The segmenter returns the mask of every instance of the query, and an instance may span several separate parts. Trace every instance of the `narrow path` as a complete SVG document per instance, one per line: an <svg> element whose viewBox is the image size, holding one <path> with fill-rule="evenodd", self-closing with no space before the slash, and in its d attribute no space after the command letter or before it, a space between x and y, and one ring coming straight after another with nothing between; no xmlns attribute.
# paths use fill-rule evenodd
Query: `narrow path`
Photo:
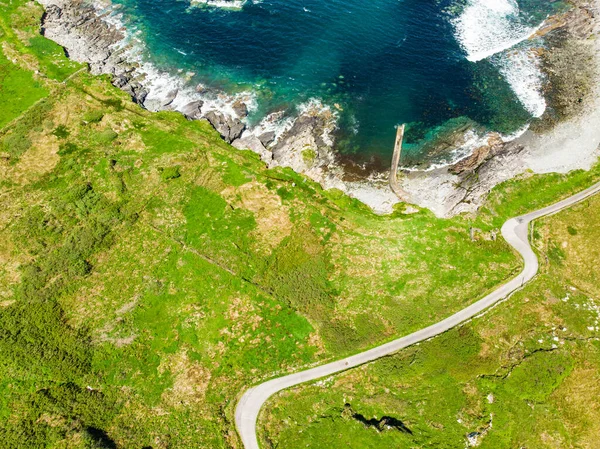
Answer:
<svg viewBox="0 0 600 449"><path fill-rule="evenodd" d="M263 404L273 395L282 390L347 370L392 354L407 347L439 335L478 315L507 297L520 288L538 273L538 260L530 245L528 238L529 225L533 220L556 213L593 195L600 192L600 182L588 189L545 208L516 218L509 219L502 227L502 234L505 239L524 259L524 269L519 275L482 299L449 317L435 324L406 336L350 357L300 372L271 380L247 390L238 403L235 414L236 427L246 449L259 449L256 428L258 416Z"/></svg>

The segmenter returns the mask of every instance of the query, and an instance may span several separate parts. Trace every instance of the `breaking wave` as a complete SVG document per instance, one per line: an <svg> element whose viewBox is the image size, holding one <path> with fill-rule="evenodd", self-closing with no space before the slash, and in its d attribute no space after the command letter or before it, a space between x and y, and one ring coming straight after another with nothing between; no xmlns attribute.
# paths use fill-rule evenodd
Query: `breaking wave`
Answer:
<svg viewBox="0 0 600 449"><path fill-rule="evenodd" d="M544 76L540 69L538 57L527 44L543 26L543 22L535 26L531 26L523 15L516 0L468 0L460 15L453 20L457 40L466 54L466 59L471 62L489 60L501 73L525 109L534 117L540 117L546 109L546 102L542 92Z"/></svg>
<svg viewBox="0 0 600 449"><path fill-rule="evenodd" d="M542 24L532 27L524 23L520 16L520 9L516 0L470 0L461 15L453 21L457 34L457 38L466 54L467 61L475 62L480 61L507 50L532 37L541 28Z"/></svg>

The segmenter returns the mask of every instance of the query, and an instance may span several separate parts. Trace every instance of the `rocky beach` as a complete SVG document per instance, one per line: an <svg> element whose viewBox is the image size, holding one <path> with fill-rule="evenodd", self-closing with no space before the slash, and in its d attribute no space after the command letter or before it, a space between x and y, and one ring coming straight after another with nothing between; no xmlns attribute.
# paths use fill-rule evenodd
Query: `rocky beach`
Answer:
<svg viewBox="0 0 600 449"><path fill-rule="evenodd" d="M88 63L93 74L111 74L113 84L128 93L135 102L152 111L177 110L191 120L207 120L235 149L255 151L269 167L284 166L306 175L327 189L336 188L363 202L380 214L390 213L400 201L388 186L389 170L374 169L344 161L334 152L334 134L337 124L337 109L315 99L301 105L293 116L284 110L271 113L257 124L250 124L247 118L255 103L252 91L230 95L199 85L191 91L184 83L185 72L179 78L164 73L139 59L137 45L110 3L86 3L79 0L40 0L46 11L43 18L42 33L62 46L72 60ZM600 60L599 28L600 0L588 1L576 0L568 12L548 18L535 35L544 35L545 47L539 49L546 78L545 92L550 107L518 138L509 139L497 133L489 133L483 138L469 140L468 129L450 134L441 144L445 150L468 147L470 152L450 165L424 169L402 170L400 177L401 187L409 194L411 203L432 210L437 216L446 217L475 211L495 185L524 173L566 172L577 169L589 169L597 160L600 135L594 126L600 119L600 79L596 68ZM561 66L551 57L556 52L562 52L561 61L569 60L564 53L572 48L572 64ZM574 73L585 72L584 77L573 84Z"/></svg>

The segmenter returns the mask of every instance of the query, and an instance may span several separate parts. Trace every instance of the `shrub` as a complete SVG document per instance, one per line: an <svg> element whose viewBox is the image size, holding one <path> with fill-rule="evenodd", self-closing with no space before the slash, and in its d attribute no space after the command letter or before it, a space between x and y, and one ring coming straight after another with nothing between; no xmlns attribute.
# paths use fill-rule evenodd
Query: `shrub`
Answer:
<svg viewBox="0 0 600 449"><path fill-rule="evenodd" d="M98 141L102 143L109 143L116 139L118 136L118 134L110 128L107 128L99 133L97 137Z"/></svg>
<svg viewBox="0 0 600 449"><path fill-rule="evenodd" d="M68 137L70 133L69 132L65 125L60 125L51 133L60 139L64 139Z"/></svg>
<svg viewBox="0 0 600 449"><path fill-rule="evenodd" d="M171 167L167 167L162 169L161 174L161 178L163 181L167 181L173 179L179 178L181 175L179 166L173 166Z"/></svg>
<svg viewBox="0 0 600 449"><path fill-rule="evenodd" d="M310 165L315 161L317 154L314 149L310 148L308 148L303 150L301 154L302 154L303 161L308 165Z"/></svg>
<svg viewBox="0 0 600 449"><path fill-rule="evenodd" d="M7 152L13 157L18 157L24 153L30 148L32 143L29 138L25 135L18 133L14 132L7 135L2 141L0 146L2 150Z"/></svg>
<svg viewBox="0 0 600 449"><path fill-rule="evenodd" d="M104 117L104 113L102 111L98 110L94 110L92 111L88 111L84 116L84 122L88 124L91 123L96 123L100 122L103 118Z"/></svg>
<svg viewBox="0 0 600 449"><path fill-rule="evenodd" d="M106 106L110 108L114 108L117 112L123 110L124 108L123 104L121 100L117 98L113 99L109 99L100 101Z"/></svg>

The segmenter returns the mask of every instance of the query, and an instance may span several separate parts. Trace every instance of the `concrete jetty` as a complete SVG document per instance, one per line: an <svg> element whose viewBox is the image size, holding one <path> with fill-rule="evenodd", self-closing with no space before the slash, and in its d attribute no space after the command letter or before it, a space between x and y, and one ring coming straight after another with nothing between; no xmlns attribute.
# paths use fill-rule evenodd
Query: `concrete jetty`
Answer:
<svg viewBox="0 0 600 449"><path fill-rule="evenodd" d="M397 177L398 168L400 160L405 129L405 123L397 127L396 137L394 151L392 159L391 169L389 183L392 190L397 196L400 200L404 202L408 201L409 196L407 192L400 188Z"/></svg>

